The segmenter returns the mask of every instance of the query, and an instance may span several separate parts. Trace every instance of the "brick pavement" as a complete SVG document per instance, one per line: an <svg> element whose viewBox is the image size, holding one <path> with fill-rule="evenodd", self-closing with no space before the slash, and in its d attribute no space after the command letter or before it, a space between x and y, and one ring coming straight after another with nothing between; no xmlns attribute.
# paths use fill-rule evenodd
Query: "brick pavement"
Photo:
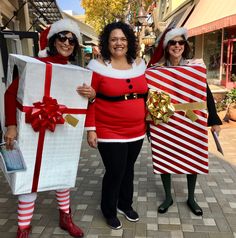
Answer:
<svg viewBox="0 0 236 238"><path fill-rule="evenodd" d="M173 238L236 238L236 152L235 148L236 138L236 127L231 127L225 126L221 133L220 138L225 154L224 158L217 152L211 136L209 133L209 147L210 171L209 175L199 175L196 190L196 199L202 207L204 212L203 217L198 217L192 214L186 205L187 192L185 175L173 175L172 189L174 201L173 205L166 214L157 214L157 207L164 198L163 190L159 176L152 173L152 165L149 142L145 141L143 148L135 167L135 178L134 182L135 186L134 201L133 207L137 210L140 216L140 221L137 223L130 223L120 216L124 228L120 230L112 230L107 227L100 212L99 208L101 185L103 170L103 166L97 151L89 149L85 141L83 144L76 186L71 192L72 208L75 223L79 224L84 229L86 238L147 238ZM56 209L55 195L53 191L40 193L37 200L36 207L32 223L33 227L31 238L61 238L70 237L58 227L58 212ZM16 217L17 201L15 196L11 195L9 187L1 171L0 174L0 238L15 238L17 215Z"/></svg>

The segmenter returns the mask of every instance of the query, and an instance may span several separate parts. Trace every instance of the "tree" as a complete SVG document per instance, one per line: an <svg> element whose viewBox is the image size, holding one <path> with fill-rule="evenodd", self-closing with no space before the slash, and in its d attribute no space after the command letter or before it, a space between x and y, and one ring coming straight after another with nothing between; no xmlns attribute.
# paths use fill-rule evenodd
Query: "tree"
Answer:
<svg viewBox="0 0 236 238"><path fill-rule="evenodd" d="M94 27L94 28L98 33L102 30L104 26L118 19L122 19L124 16L125 8L127 5L127 0L81 0L81 4L85 10L86 14L86 23L87 23Z"/></svg>
<svg viewBox="0 0 236 238"><path fill-rule="evenodd" d="M93 26L97 33L100 33L104 26L116 20L128 20L131 24L135 25L137 20L136 18L138 14L138 11L141 1L135 0L82 0L81 3L82 6L85 10L85 14L86 16L85 21L92 26ZM146 10L147 10L151 3L156 1L150 0L143 0L142 3Z"/></svg>

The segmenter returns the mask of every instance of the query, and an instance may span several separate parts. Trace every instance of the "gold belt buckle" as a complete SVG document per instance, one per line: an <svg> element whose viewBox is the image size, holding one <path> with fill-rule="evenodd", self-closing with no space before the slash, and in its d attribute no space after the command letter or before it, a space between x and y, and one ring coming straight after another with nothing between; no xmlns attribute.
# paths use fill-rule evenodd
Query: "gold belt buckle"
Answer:
<svg viewBox="0 0 236 238"><path fill-rule="evenodd" d="M128 100L128 96L131 94L125 94L124 96L125 100Z"/></svg>

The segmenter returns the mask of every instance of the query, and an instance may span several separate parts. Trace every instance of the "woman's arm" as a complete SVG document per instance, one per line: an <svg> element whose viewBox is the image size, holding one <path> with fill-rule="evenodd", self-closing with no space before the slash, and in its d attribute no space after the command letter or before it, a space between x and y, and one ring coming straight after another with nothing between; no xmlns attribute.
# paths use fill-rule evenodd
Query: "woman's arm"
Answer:
<svg viewBox="0 0 236 238"><path fill-rule="evenodd" d="M220 125L222 125L222 122L219 117L217 113L213 96L209 87L207 83L207 99L208 117L208 126L211 126L211 130L216 132L218 135L220 131L221 130Z"/></svg>
<svg viewBox="0 0 236 238"><path fill-rule="evenodd" d="M95 109L96 101L93 103L89 103L88 106L88 111L86 117L85 124L85 128L87 131L87 141L90 147L95 148L97 148L97 137L96 128L95 113ZM94 72L93 71L92 81L91 85L95 92L95 94L98 90L101 77L100 75Z"/></svg>
<svg viewBox="0 0 236 238"><path fill-rule="evenodd" d="M97 135L96 131L90 130L92 131L87 131L87 141L90 147L95 148L97 148Z"/></svg>
<svg viewBox="0 0 236 238"><path fill-rule="evenodd" d="M18 87L19 82L19 78L18 77L14 79L12 83L8 88L5 93L4 97L5 97L4 103L5 109L5 124L7 128L6 132L4 136L4 139L6 143L6 148L8 149L12 149L13 147L14 140L16 139L17 135L17 130L16 111L16 102Z"/></svg>
<svg viewBox="0 0 236 238"><path fill-rule="evenodd" d="M15 125L17 124L16 119L16 109L17 95L19 80L19 78L18 77L13 80L13 81L6 91L4 97L5 115L5 126L11 125Z"/></svg>
<svg viewBox="0 0 236 238"><path fill-rule="evenodd" d="M222 123L217 113L214 100L213 96L209 87L207 83L207 103L208 115L209 113L208 118L208 126L218 125L222 125Z"/></svg>
<svg viewBox="0 0 236 238"><path fill-rule="evenodd" d="M94 87L89 86L84 83L82 86L78 86L76 90L78 94L83 95L81 96L87 97L90 101L94 99L95 99L96 95L96 93L94 89L92 88Z"/></svg>

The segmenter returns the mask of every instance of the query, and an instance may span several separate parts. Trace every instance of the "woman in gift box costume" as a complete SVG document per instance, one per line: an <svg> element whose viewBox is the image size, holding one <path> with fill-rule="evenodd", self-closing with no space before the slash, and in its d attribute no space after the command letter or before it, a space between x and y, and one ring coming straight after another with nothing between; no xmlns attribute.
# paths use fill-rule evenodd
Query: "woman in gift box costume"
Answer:
<svg viewBox="0 0 236 238"><path fill-rule="evenodd" d="M77 24L75 22L68 19L63 19L54 23L40 34L40 42L41 50L39 53L39 61L62 64L67 64L69 60L73 60L78 50L79 45L80 31ZM7 130L4 137L8 148L11 149L14 141L17 137L16 105L16 100L19 78L16 77L5 93L5 108L6 124ZM31 226L30 225L33 214L37 193L33 193L29 194L19 195L18 200L18 225L17 238L25 238L29 237L30 230ZM70 190L66 188L66 189L56 191L56 197L58 202L60 218L59 226L66 231L73 237L83 237L83 231L73 223L71 215L70 204ZM94 98L95 92L90 86L84 85L74 89L83 96L90 98Z"/></svg>
<svg viewBox="0 0 236 238"><path fill-rule="evenodd" d="M153 57L149 63L149 65L157 63L164 53L165 62L162 66L177 66L186 65L194 63L200 63L195 60L187 60L190 49L189 45L187 41L187 30L184 28L176 28L172 29L168 29L162 36L160 40L158 48L156 49ZM211 130L219 133L220 129L220 126L222 123L217 114L213 97L207 84L207 103L208 115L207 122L208 126L211 126ZM197 177L197 174L187 174L188 196L187 205L195 215L202 216L203 212L201 208L197 203L194 198L194 194ZM171 192L171 174L163 173L161 177L165 192L165 201L159 206L158 211L160 213L165 213L168 209L173 203Z"/></svg>
<svg viewBox="0 0 236 238"><path fill-rule="evenodd" d="M96 101L89 105L85 126L88 131L88 142L90 146L94 148L98 147L101 156L106 170L103 178L102 189L101 209L108 225L113 229L119 229L123 226L117 216L117 211L125 216L127 220L134 222L139 221L139 215L132 209L133 188L134 164L140 151L145 135L145 97L147 90L147 85L144 74L146 67L143 60L136 58L137 50L136 39L133 31L128 24L120 22L116 22L107 25L100 36L100 44L101 58L90 61L87 67L93 71L92 85L96 92Z"/></svg>

